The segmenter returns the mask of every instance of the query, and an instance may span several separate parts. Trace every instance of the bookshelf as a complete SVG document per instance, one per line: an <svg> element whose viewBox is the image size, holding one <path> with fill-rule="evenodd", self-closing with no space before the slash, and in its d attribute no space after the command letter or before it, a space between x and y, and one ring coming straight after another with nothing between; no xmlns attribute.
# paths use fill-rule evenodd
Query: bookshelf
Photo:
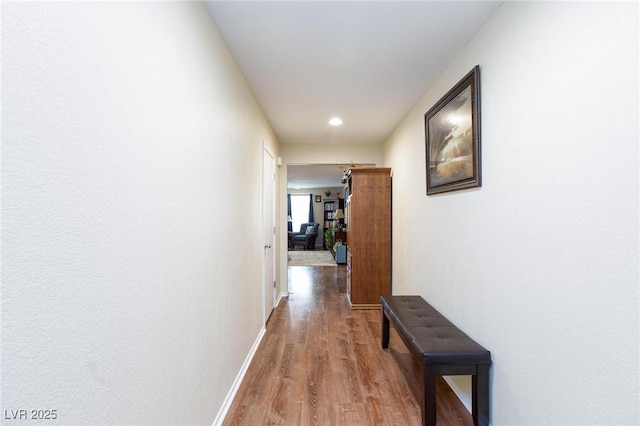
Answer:
<svg viewBox="0 0 640 426"><path fill-rule="evenodd" d="M329 228L333 228L335 232L335 230L342 227L344 223L344 218L337 218L339 210L344 216L344 199L337 198L335 199L325 199L324 203L323 218L323 235ZM324 248L330 249L333 247L327 247L326 242L323 244Z"/></svg>

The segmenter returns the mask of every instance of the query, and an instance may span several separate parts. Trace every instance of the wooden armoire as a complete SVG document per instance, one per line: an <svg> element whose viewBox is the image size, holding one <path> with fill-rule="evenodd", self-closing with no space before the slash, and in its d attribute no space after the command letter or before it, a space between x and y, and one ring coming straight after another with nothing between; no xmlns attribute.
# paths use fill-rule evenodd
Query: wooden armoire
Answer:
<svg viewBox="0 0 640 426"><path fill-rule="evenodd" d="M350 304L353 309L380 309L380 295L391 295L391 168L352 168L347 173L347 184L345 190L346 203L345 212L347 227L347 292Z"/></svg>

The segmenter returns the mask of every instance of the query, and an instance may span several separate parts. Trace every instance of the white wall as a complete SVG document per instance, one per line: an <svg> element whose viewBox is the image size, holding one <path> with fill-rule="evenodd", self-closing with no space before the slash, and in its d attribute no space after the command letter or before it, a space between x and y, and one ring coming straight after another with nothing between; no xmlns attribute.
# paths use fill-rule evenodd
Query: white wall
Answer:
<svg viewBox="0 0 640 426"><path fill-rule="evenodd" d="M497 425L639 424L638 319L639 258L638 3L509 2L504 4L426 93L385 144L385 164L394 168L393 243L393 293L420 294L450 319L492 352L491 394L492 422ZM477 63L481 68L482 153L483 188L427 197L425 193L424 113Z"/></svg>
<svg viewBox="0 0 640 426"><path fill-rule="evenodd" d="M261 241L261 167L262 139L277 154L277 141L202 2L2 2L2 411L34 408L56 409L58 424L212 424L262 326Z"/></svg>

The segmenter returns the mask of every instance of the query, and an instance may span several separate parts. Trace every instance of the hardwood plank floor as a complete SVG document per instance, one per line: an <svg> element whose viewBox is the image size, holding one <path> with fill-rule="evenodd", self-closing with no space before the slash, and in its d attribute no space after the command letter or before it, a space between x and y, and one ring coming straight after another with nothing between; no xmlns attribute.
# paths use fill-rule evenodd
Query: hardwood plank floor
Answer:
<svg viewBox="0 0 640 426"><path fill-rule="evenodd" d="M223 424L232 425L421 425L421 415L417 400L419 395L418 370L399 336L392 329L389 350L382 350L380 345L381 311L351 311L345 295L346 267L312 267L296 266L289 268L289 298L283 300L272 314L267 325L267 331L247 372ZM444 381L439 380L437 392L437 416L439 425L473 425L471 416Z"/></svg>

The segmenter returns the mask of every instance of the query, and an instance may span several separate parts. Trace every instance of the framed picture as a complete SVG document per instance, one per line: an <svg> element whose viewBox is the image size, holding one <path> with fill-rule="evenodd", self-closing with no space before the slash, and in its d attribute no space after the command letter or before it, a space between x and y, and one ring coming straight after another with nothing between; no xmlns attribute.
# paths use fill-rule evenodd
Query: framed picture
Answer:
<svg viewBox="0 0 640 426"><path fill-rule="evenodd" d="M480 123L480 85L479 66L476 66L433 106L425 115L426 163L426 169L427 195L481 186Z"/></svg>
<svg viewBox="0 0 640 426"><path fill-rule="evenodd" d="M316 203L320 203L322 201L321 196L322 195L316 195L315 197L315 201Z"/></svg>

